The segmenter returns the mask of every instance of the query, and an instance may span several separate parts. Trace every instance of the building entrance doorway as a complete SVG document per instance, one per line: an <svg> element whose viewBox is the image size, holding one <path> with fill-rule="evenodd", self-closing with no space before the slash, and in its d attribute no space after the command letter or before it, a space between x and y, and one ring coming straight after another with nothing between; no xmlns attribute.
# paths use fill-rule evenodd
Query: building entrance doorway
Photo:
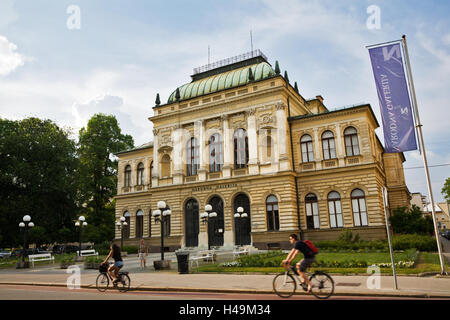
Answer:
<svg viewBox="0 0 450 320"><path fill-rule="evenodd" d="M198 247L199 222L199 207L198 203L195 199L191 199L186 202L185 207L185 247Z"/></svg>
<svg viewBox="0 0 450 320"><path fill-rule="evenodd" d="M223 246L224 242L224 219L223 200L217 196L213 196L209 201L209 203L212 207L212 212L216 212L217 216L209 219L208 228L208 239L211 246Z"/></svg>
<svg viewBox="0 0 450 320"><path fill-rule="evenodd" d="M247 217L234 217L235 235L235 245L251 245L251 224L250 205L250 201L247 195L243 194L238 194L234 200L233 206L234 210L233 215L238 212L238 208L241 207L243 208L243 213L247 213Z"/></svg>

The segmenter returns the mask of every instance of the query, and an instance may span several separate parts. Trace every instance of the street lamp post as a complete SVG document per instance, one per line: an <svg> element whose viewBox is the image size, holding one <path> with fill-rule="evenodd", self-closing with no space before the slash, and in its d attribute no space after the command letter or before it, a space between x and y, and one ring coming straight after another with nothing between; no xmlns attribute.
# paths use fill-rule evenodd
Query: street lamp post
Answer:
<svg viewBox="0 0 450 320"><path fill-rule="evenodd" d="M217 213L215 212L211 212L212 210L212 206L209 204L208 203L205 207L205 212L200 215L201 220L202 218L202 223L207 225L208 241L208 250L210 250L210 237L209 219L217 217Z"/></svg>
<svg viewBox="0 0 450 320"><path fill-rule="evenodd" d="M171 213L170 207L166 205L165 201L159 201L157 204L158 209L154 211L153 211L152 215L154 218L155 223L156 223L160 222L161 228L160 227L161 243L161 261L164 261L164 222L170 217Z"/></svg>
<svg viewBox="0 0 450 320"><path fill-rule="evenodd" d="M31 223L31 218L29 215L25 215L23 218L23 222L21 222L19 223L19 227L24 229L24 243L22 253L22 266L25 267L25 256L26 252L25 252L27 244L27 232L28 228L30 228L34 227L34 223L32 221Z"/></svg>
<svg viewBox="0 0 450 320"><path fill-rule="evenodd" d="M124 228L128 225L126 221L126 218L122 216L116 224L116 225L118 229L121 233L121 253L123 250L123 238Z"/></svg>
<svg viewBox="0 0 450 320"><path fill-rule="evenodd" d="M236 230L235 232L239 235L238 240L239 238L238 245L242 246L241 231L241 230L242 218L246 218L248 217L247 213L245 213L243 208L238 206L237 211L234 215L235 219L235 227L239 226L239 232Z"/></svg>
<svg viewBox="0 0 450 320"><path fill-rule="evenodd" d="M82 228L86 226L87 226L87 222L85 221L85 217L83 216L81 216L77 219L79 220L75 222L75 226L78 227L79 227L80 231L79 240L79 247L78 256L81 256L82 240Z"/></svg>

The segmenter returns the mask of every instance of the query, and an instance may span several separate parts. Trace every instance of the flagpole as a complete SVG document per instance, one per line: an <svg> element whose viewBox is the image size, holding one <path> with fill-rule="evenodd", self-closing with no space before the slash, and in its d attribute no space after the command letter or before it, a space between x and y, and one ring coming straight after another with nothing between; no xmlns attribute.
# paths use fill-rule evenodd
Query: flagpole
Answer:
<svg viewBox="0 0 450 320"><path fill-rule="evenodd" d="M385 187L382 187L383 201L384 205L382 206L384 207L385 219L387 234L391 260L393 272L395 289L398 290L397 276L396 273L395 263L392 246L389 224L389 219L387 213L388 202L387 197L387 190L385 190Z"/></svg>
<svg viewBox="0 0 450 320"><path fill-rule="evenodd" d="M382 46L385 46L389 44L392 44L401 42L403 40L395 40L387 42L366 46L367 49L371 49Z"/></svg>
<svg viewBox="0 0 450 320"><path fill-rule="evenodd" d="M424 143L423 139L422 130L422 125L420 121L416 97L412 75L407 45L406 40L406 36L403 34L402 39L404 46L406 65L407 63L407 71L408 79L410 84L410 88L412 99L412 103L415 116L416 124L416 128L419 140L420 149L422 150L422 156L424 165L428 191L430 198L433 222L435 235L437 243L438 250L441 267L441 275L447 275L446 271L441 246L439 239L439 232L438 232L435 214L435 207L431 184L430 180L429 171Z"/></svg>

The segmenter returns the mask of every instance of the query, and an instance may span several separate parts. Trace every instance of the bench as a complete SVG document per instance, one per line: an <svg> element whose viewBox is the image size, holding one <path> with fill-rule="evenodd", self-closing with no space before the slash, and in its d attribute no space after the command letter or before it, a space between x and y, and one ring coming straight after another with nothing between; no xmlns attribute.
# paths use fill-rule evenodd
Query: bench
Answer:
<svg viewBox="0 0 450 320"><path fill-rule="evenodd" d="M80 251L76 251L78 256L97 256L98 254L99 253L94 250L95 249L92 249L88 250L81 250L81 254L79 253Z"/></svg>
<svg viewBox="0 0 450 320"><path fill-rule="evenodd" d="M30 255L28 256L29 260L30 263L31 261L33 268L34 266L34 262L36 261L40 261L51 260L54 264L54 257L49 253L45 253L47 254L38 254Z"/></svg>
<svg viewBox="0 0 450 320"><path fill-rule="evenodd" d="M197 264L197 268L199 266L198 263L199 260L204 260L213 262L214 260L214 250L202 250L204 251L199 251L197 252L193 255L189 257L189 261L191 262L191 268L193 264L194 262Z"/></svg>
<svg viewBox="0 0 450 320"><path fill-rule="evenodd" d="M240 256L241 255L245 255L249 253L249 252L247 247L238 246L234 248L233 253L233 257L235 258Z"/></svg>

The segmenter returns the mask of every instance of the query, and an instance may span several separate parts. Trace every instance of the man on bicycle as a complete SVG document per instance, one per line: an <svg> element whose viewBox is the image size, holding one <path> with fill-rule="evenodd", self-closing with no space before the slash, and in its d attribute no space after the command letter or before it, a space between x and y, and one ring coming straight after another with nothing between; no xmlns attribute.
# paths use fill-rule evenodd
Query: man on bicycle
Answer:
<svg viewBox="0 0 450 320"><path fill-rule="evenodd" d="M303 253L304 257L301 261L296 264L297 271L299 275L302 280L302 284L305 282L308 288L307 291L310 292L311 290L311 285L306 275L305 274L306 270L310 267L315 260L315 254L302 240L298 241L298 238L296 234L291 234L289 237L289 241L294 247L289 253L285 260L282 261L284 267L289 267L291 262L293 261L299 252L299 251Z"/></svg>

